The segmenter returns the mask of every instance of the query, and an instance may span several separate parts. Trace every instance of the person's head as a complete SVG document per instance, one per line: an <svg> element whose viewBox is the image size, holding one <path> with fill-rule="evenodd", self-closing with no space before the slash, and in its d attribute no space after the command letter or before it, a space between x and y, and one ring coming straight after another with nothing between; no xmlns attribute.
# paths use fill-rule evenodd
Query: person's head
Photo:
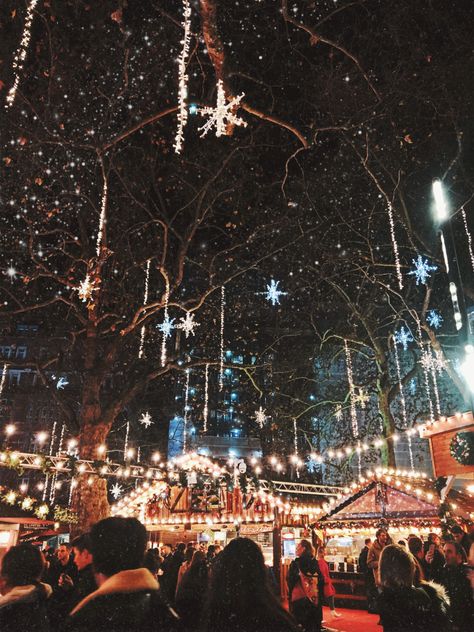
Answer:
<svg viewBox="0 0 474 632"><path fill-rule="evenodd" d="M207 555L210 559L211 558L215 557L216 553L215 552L215 545L212 544L208 546L207 551Z"/></svg>
<svg viewBox="0 0 474 632"><path fill-rule="evenodd" d="M382 551L379 564L379 576L382 587L387 588L394 588L411 587L413 584L416 566L412 555L404 548L397 545L387 545Z"/></svg>
<svg viewBox="0 0 474 632"><path fill-rule="evenodd" d="M207 632L221 632L228 627L230 618L234 619L234 628L247 629L252 621L254 630L256 612L268 621L286 621L288 629L292 629L291 618L282 608L268 585L268 578L263 555L261 549L253 540L243 537L239 537L230 541L220 554L213 568L209 590L203 618L204 628Z"/></svg>
<svg viewBox="0 0 474 632"><path fill-rule="evenodd" d="M187 547L185 552L184 554L185 562L190 563L196 550L194 547Z"/></svg>
<svg viewBox="0 0 474 632"><path fill-rule="evenodd" d="M319 560L320 559L324 559L325 555L325 547L323 546L319 546L317 552Z"/></svg>
<svg viewBox="0 0 474 632"><path fill-rule="evenodd" d="M62 543L59 547L57 553L58 560L64 565L65 565L69 562L71 551L71 545L68 543Z"/></svg>
<svg viewBox="0 0 474 632"><path fill-rule="evenodd" d="M437 547L439 547L441 542L440 537L438 534L434 533L429 533L428 538L428 544L433 544Z"/></svg>
<svg viewBox="0 0 474 632"><path fill-rule="evenodd" d="M90 533L91 543L91 550L95 572L105 577L109 577L121 571L134 569L142 567L147 543L147 535L145 527L135 518L111 517L100 521L93 526Z"/></svg>
<svg viewBox="0 0 474 632"><path fill-rule="evenodd" d="M160 566L160 560L158 556L154 553L154 549L150 549L146 551L144 561L144 567L148 569L152 574L156 576L159 570Z"/></svg>
<svg viewBox="0 0 474 632"><path fill-rule="evenodd" d="M171 554L172 550L172 548L171 544L168 544L166 543L161 546L161 554L165 557Z"/></svg>
<svg viewBox="0 0 474 632"><path fill-rule="evenodd" d="M405 547L406 547L406 544L405 540L399 540L397 544L400 546Z"/></svg>
<svg viewBox="0 0 474 632"><path fill-rule="evenodd" d="M380 545L384 546L387 544L388 540L388 534L386 530L386 529L381 528L376 531L376 538Z"/></svg>
<svg viewBox="0 0 474 632"><path fill-rule="evenodd" d="M424 557L423 552L423 543L421 539L417 536L412 536L408 541L408 546L409 550L415 558L421 559Z"/></svg>
<svg viewBox="0 0 474 632"><path fill-rule="evenodd" d="M465 534L464 530L460 527L460 526L456 525L450 529L453 538L455 542L460 544L462 541Z"/></svg>
<svg viewBox="0 0 474 632"><path fill-rule="evenodd" d="M81 571L88 566L92 564L91 542L90 535L87 533L81 535L77 537L71 542L71 546L74 552L74 561L79 571Z"/></svg>
<svg viewBox="0 0 474 632"><path fill-rule="evenodd" d="M186 549L186 544L183 542L181 542L177 544L176 548L176 552L181 553L179 554L184 554L184 552Z"/></svg>
<svg viewBox="0 0 474 632"><path fill-rule="evenodd" d="M222 546L219 544L215 544L214 546L214 550L216 557L222 550Z"/></svg>
<svg viewBox="0 0 474 632"><path fill-rule="evenodd" d="M39 549L30 544L20 544L9 549L2 559L1 570L1 583L2 592L7 592L17 586L23 586L37 583L41 578L44 569L45 563L43 555Z"/></svg>
<svg viewBox="0 0 474 632"><path fill-rule="evenodd" d="M307 540L306 539L302 539L298 544L296 548L296 554L299 558L300 557L304 555L311 557L314 557L315 550L311 543Z"/></svg>
<svg viewBox="0 0 474 632"><path fill-rule="evenodd" d="M370 538L366 538L364 542L364 543L366 547L370 546L371 542L371 539Z"/></svg>
<svg viewBox="0 0 474 632"><path fill-rule="evenodd" d="M447 566L454 567L460 565L466 561L466 555L464 549L460 543L454 541L452 542L447 542L444 546L444 553Z"/></svg>
<svg viewBox="0 0 474 632"><path fill-rule="evenodd" d="M206 560L206 553L203 551L199 550L195 550L193 554L193 555L190 567L193 568L193 567L198 565Z"/></svg>

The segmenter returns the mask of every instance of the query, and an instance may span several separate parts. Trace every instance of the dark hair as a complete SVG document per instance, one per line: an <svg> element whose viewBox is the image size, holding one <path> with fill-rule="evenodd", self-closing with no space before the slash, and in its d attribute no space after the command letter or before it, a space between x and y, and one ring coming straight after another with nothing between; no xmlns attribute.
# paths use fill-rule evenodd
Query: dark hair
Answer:
<svg viewBox="0 0 474 632"><path fill-rule="evenodd" d="M82 552L86 550L91 553L91 538L89 533L85 533L78 536L72 540L71 545L72 548L76 548L78 551Z"/></svg>
<svg viewBox="0 0 474 632"><path fill-rule="evenodd" d="M144 567L148 569L152 574L156 575L159 570L161 565L159 557L155 554L153 548L146 551L144 559Z"/></svg>
<svg viewBox="0 0 474 632"><path fill-rule="evenodd" d="M307 554L311 556L314 556L315 552L315 550L312 544L308 540L304 539L302 539L299 544L304 548L305 554Z"/></svg>
<svg viewBox="0 0 474 632"><path fill-rule="evenodd" d="M43 555L39 549L30 544L20 544L9 549L2 559L2 575L10 586L22 586L37 583L41 578L44 568L44 559Z"/></svg>
<svg viewBox="0 0 474 632"><path fill-rule="evenodd" d="M179 542L176 547L176 551L179 552L184 553L184 552L186 548L186 544L183 542Z"/></svg>
<svg viewBox="0 0 474 632"><path fill-rule="evenodd" d="M262 552L258 545L252 539L240 537L232 540L219 555L214 565L203 620L203 632L218 632L234 630L256 629L269 630L274 628L297 629L293 619L282 607L269 586L267 572Z"/></svg>
<svg viewBox="0 0 474 632"><path fill-rule="evenodd" d="M403 540L399 540L397 544L400 546L405 547L406 547L406 542Z"/></svg>
<svg viewBox="0 0 474 632"><path fill-rule="evenodd" d="M58 549L62 546L66 547L69 550L71 550L72 546L70 542L64 541L65 542L61 542L58 546Z"/></svg>
<svg viewBox="0 0 474 632"><path fill-rule="evenodd" d="M379 566L380 584L386 588L392 588L411 587L413 583L416 567L413 555L398 545L388 545L383 550L381 554Z"/></svg>
<svg viewBox="0 0 474 632"><path fill-rule="evenodd" d="M371 538L366 538L364 542L366 546L370 543L371 543Z"/></svg>
<svg viewBox="0 0 474 632"><path fill-rule="evenodd" d="M212 544L208 546L207 551L208 556L214 555L215 554L216 546Z"/></svg>
<svg viewBox="0 0 474 632"><path fill-rule="evenodd" d="M376 538L377 538L383 533L387 534L388 536L388 532L386 528L379 528L376 532Z"/></svg>
<svg viewBox="0 0 474 632"><path fill-rule="evenodd" d="M460 534L464 535L465 533L465 531L458 525L454 525L450 530L452 534Z"/></svg>
<svg viewBox="0 0 474 632"><path fill-rule="evenodd" d="M192 561L194 553L195 553L196 549L192 547L188 547L185 552L184 554L185 562L189 562L188 563Z"/></svg>
<svg viewBox="0 0 474 632"><path fill-rule="evenodd" d="M147 540L146 528L136 518L112 517L100 521L93 526L90 533L94 569L108 577L120 571L140 568L143 564Z"/></svg>
<svg viewBox="0 0 474 632"><path fill-rule="evenodd" d="M193 551L193 556L191 562L190 568L199 564L205 561L206 559L206 555L203 551L197 550Z"/></svg>
<svg viewBox="0 0 474 632"><path fill-rule="evenodd" d="M423 543L421 539L417 536L412 536L408 541L408 547L410 552L415 556L420 553L423 549Z"/></svg>

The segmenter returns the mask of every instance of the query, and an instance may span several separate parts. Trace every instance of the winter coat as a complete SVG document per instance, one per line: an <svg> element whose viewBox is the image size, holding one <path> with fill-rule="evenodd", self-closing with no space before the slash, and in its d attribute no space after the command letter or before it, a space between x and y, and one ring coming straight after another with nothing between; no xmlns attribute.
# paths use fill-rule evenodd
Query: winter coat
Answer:
<svg viewBox="0 0 474 632"><path fill-rule="evenodd" d="M474 628L474 602L469 578L467 565L463 564L457 566L445 566L440 576L440 582L445 588L448 594L451 604L451 613L453 624L453 629L460 632L471 632Z"/></svg>
<svg viewBox="0 0 474 632"><path fill-rule="evenodd" d="M158 583L146 568L122 571L110 577L94 592L90 594L77 605L65 622L63 628L64 632L175 632L179 620L176 614L165 602L158 589Z"/></svg>
<svg viewBox="0 0 474 632"><path fill-rule="evenodd" d="M208 565L205 559L201 562L193 565L189 569L183 576L180 584L177 589L175 603L176 609L182 619L185 630L190 630L198 628L200 622L202 609L208 585Z"/></svg>
<svg viewBox="0 0 474 632"><path fill-rule="evenodd" d="M316 559L308 554L305 554L291 562L288 573L287 580L289 595L290 610L296 620L301 626L305 632L317 632L321 629L322 613L322 596L324 592L324 579ZM311 575L317 575L318 579L318 590L320 598L318 605L313 604L309 599L305 597L297 600L292 600L292 594L295 588L300 583L300 570L302 574Z"/></svg>
<svg viewBox="0 0 474 632"><path fill-rule="evenodd" d="M359 556L358 562L359 572L363 574L367 574L368 570L367 561L368 556L369 548L368 546L364 546Z"/></svg>
<svg viewBox="0 0 474 632"><path fill-rule="evenodd" d="M328 598L335 595L336 591L333 584L330 576L330 572L328 564L324 559L318 559L318 565L324 580L324 590L323 588L324 597Z"/></svg>
<svg viewBox="0 0 474 632"><path fill-rule="evenodd" d="M12 589L11 591L0 598L0 628L1 632L49 632L50 628L46 605L47 601L53 591L49 585L39 583L34 585L19 586Z"/></svg>
<svg viewBox="0 0 474 632"><path fill-rule="evenodd" d="M287 577L288 593L288 599L290 603L293 590L300 580L299 573L301 569L302 574L318 575L318 585L321 596L324 591L324 579L316 559L306 554L305 554L300 557L294 559L291 563L289 568Z"/></svg>
<svg viewBox="0 0 474 632"><path fill-rule="evenodd" d="M380 624L385 632L434 632L447 632L451 629L448 614L448 602L442 588L435 584L428 584L423 581L419 587L383 588L378 598L378 609L380 616Z"/></svg>
<svg viewBox="0 0 474 632"><path fill-rule="evenodd" d="M379 543L378 540L375 540L370 547L368 553L367 560L367 564L368 568L372 570L374 577L376 583L378 584L378 570L380 557L383 550L384 546Z"/></svg>

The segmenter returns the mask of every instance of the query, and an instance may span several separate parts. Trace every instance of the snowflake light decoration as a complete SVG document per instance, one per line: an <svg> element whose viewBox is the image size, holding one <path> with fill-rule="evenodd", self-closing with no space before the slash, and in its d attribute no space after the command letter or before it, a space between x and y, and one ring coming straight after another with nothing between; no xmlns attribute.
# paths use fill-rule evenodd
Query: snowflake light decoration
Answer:
<svg viewBox="0 0 474 632"><path fill-rule="evenodd" d="M255 420L262 429L267 419L266 410L262 408L262 406L261 405L257 411L255 411Z"/></svg>
<svg viewBox="0 0 474 632"><path fill-rule="evenodd" d="M147 411L143 413L139 421L139 423L145 427L145 428L149 428L155 422L153 422L149 412Z"/></svg>
<svg viewBox="0 0 474 632"><path fill-rule="evenodd" d="M424 370L429 371L433 371L440 374L446 369L446 362L441 353L436 351L434 354L429 351L424 350L419 361Z"/></svg>
<svg viewBox="0 0 474 632"><path fill-rule="evenodd" d="M366 393L364 389L360 388L358 391L358 393L354 395L354 400L356 404L359 404L362 409L365 409L367 404L370 400L370 396Z"/></svg>
<svg viewBox="0 0 474 632"><path fill-rule="evenodd" d="M441 326L444 320L442 316L438 310L432 309L427 313L426 320L429 325L434 329L439 329Z"/></svg>
<svg viewBox="0 0 474 632"><path fill-rule="evenodd" d="M204 137L214 126L216 129L216 136L219 137L227 134L227 126L234 125L246 127L247 123L235 114L241 101L245 94L243 94L231 99L227 104L223 83L219 78L217 85L217 100L216 107L204 107L199 109L199 115L209 117L205 124L198 129L202 132L200 137Z"/></svg>
<svg viewBox="0 0 474 632"><path fill-rule="evenodd" d="M278 289L278 287L280 282L273 279L272 278L270 282L266 287L266 291L259 294L265 295L266 300L270 301L273 306L280 304L280 297L288 294Z"/></svg>
<svg viewBox="0 0 474 632"><path fill-rule="evenodd" d="M187 312L185 317L181 317L179 324L175 327L184 331L186 338L190 335L195 335L195 330L196 326L197 327L201 325L194 320L194 316L191 312Z"/></svg>
<svg viewBox="0 0 474 632"><path fill-rule="evenodd" d="M431 275L430 273L437 270L437 266L433 265L430 265L428 259L423 259L422 255L418 255L417 260L413 259L412 262L415 268L407 274L416 278L416 285L422 284L426 284L428 279Z"/></svg>
<svg viewBox="0 0 474 632"><path fill-rule="evenodd" d="M59 390L63 390L65 386L67 386L69 383L67 377L61 377L57 380L56 387Z"/></svg>
<svg viewBox="0 0 474 632"><path fill-rule="evenodd" d="M116 483L111 487L110 491L111 495L117 500L122 494L124 490L122 486L117 483Z"/></svg>
<svg viewBox="0 0 474 632"><path fill-rule="evenodd" d="M337 421L340 421L342 418L343 414L342 407L341 405L337 405L335 409L334 415Z"/></svg>
<svg viewBox="0 0 474 632"><path fill-rule="evenodd" d="M91 280L88 273L85 278L79 285L76 289L78 295L82 302L91 303L93 296L93 292L97 291L98 289Z"/></svg>
<svg viewBox="0 0 474 632"><path fill-rule="evenodd" d="M173 329L177 328L174 324L175 319L170 319L167 313L164 320L161 324L158 325L159 332L160 330L163 334L164 339L166 339L170 337Z"/></svg>
<svg viewBox="0 0 474 632"><path fill-rule="evenodd" d="M314 473L316 470L319 464L317 460L313 457L309 456L306 461L306 467L309 473Z"/></svg>
<svg viewBox="0 0 474 632"><path fill-rule="evenodd" d="M414 338L410 330L402 326L400 330L394 334L394 339L395 343L401 345L406 352L408 348L408 343L413 342Z"/></svg>

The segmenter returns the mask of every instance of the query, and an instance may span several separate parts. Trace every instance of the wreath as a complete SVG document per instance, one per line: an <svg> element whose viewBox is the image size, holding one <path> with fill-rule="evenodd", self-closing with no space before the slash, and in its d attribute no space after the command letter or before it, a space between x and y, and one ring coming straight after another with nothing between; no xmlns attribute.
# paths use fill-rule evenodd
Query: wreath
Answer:
<svg viewBox="0 0 474 632"><path fill-rule="evenodd" d="M457 433L452 439L450 445L450 454L457 462L463 465L474 465L474 432L470 431L462 431Z"/></svg>

